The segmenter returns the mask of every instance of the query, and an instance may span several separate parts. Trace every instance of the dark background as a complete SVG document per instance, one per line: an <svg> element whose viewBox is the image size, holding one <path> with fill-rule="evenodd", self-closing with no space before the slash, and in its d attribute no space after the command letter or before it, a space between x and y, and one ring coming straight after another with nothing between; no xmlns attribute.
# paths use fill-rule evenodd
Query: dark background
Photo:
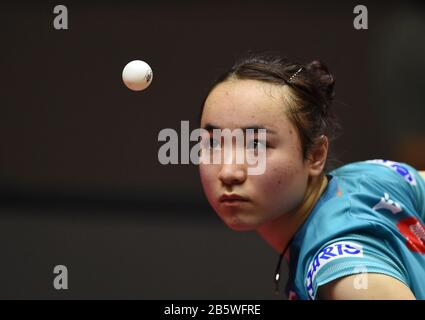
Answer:
<svg viewBox="0 0 425 320"><path fill-rule="evenodd" d="M196 165L161 165L158 160L158 132L166 127L180 130L180 121L189 119L192 129L196 128L201 104L214 78L232 64L234 59L248 50L278 50L294 61L305 62L318 59L326 63L337 79L335 109L343 128L342 134L333 146L337 159L336 166L352 161L381 158L407 162L420 169L425 170L425 80L425 5L420 2L282 1L188 1L176 3L170 1L76 2L25 2L2 4L0 12L0 153L0 298L47 299L75 298L88 299L274 299L272 281L277 254L254 233L238 233L228 230L209 207L202 190ZM154 75L152 85L143 92L132 92L122 84L121 71L128 62L136 59L145 60L152 67ZM60 264L67 265L69 274L69 290L56 291L53 287L53 267ZM369 30L355 30L353 8L359 4L367 5ZM53 8L60 4L67 5L69 30L55 30Z"/></svg>

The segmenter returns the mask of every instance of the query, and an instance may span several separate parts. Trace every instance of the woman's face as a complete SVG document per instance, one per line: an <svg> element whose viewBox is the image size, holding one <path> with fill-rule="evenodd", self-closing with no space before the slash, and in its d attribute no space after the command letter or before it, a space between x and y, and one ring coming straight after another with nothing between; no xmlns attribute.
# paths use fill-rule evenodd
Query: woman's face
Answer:
<svg viewBox="0 0 425 320"><path fill-rule="evenodd" d="M230 164L200 164L200 174L205 193L210 203L220 217L233 230L254 230L263 224L295 209L302 200L307 186L308 176L308 167L302 158L301 144L296 129L285 115L282 96L288 88L253 80L231 80L218 84L209 95L205 103L201 120L201 128L212 126L222 129L227 128L232 130L237 128L258 127L267 129L265 173L258 175L248 175L248 163L238 164L234 161ZM222 201L221 196L236 194L246 199L244 200L232 200Z"/></svg>

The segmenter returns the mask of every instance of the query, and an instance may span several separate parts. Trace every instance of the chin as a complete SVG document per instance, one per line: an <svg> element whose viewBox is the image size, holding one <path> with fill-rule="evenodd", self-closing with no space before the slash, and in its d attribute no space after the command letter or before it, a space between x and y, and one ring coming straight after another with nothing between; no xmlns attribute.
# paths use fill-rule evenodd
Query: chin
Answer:
<svg viewBox="0 0 425 320"><path fill-rule="evenodd" d="M251 231L255 229L255 228L249 226L243 225L237 225L235 224L231 225L227 224L227 225L231 230L240 232L247 231Z"/></svg>
<svg viewBox="0 0 425 320"><path fill-rule="evenodd" d="M256 229L257 227L257 225L252 223L247 222L240 219L238 217L232 216L233 217L228 217L224 219L223 219L226 225L231 229L235 231L251 231Z"/></svg>

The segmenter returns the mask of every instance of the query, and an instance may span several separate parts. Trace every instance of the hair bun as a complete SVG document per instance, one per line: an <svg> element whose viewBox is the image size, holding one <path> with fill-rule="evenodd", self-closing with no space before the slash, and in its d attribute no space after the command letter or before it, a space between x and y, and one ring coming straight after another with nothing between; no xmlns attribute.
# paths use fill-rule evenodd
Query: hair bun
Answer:
<svg viewBox="0 0 425 320"><path fill-rule="evenodd" d="M327 66L319 61L315 60L305 65L305 66L312 76L328 107L331 104L335 94L334 90L335 80L333 76L329 71Z"/></svg>

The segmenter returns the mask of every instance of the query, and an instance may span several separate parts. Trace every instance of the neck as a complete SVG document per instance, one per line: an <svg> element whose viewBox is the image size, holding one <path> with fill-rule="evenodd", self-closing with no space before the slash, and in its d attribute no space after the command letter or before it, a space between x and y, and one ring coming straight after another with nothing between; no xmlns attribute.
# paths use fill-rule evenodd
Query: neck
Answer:
<svg viewBox="0 0 425 320"><path fill-rule="evenodd" d="M291 212L283 214L276 219L262 225L256 231L265 241L279 253L283 252L298 229L307 218L325 189L328 183L327 178L324 174L323 177L317 178L310 183L307 188L303 199L298 207Z"/></svg>

